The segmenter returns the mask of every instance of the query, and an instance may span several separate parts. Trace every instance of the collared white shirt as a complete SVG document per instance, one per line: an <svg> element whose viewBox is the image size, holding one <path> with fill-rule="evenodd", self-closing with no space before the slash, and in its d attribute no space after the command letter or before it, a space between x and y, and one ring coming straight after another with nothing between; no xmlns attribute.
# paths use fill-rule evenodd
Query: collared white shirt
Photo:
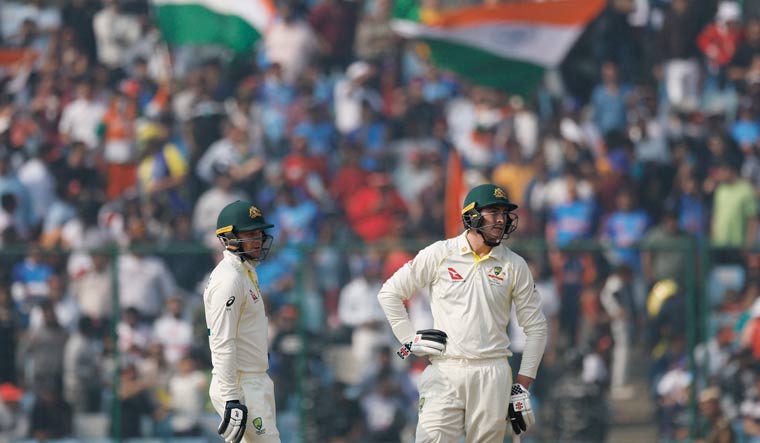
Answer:
<svg viewBox="0 0 760 443"><path fill-rule="evenodd" d="M457 237L437 242L420 251L415 258L399 269L381 288L378 298L397 338L404 343L411 341L415 333L403 304L414 292L428 286L431 294L431 307L435 328L447 333L448 339L444 358L485 359L511 356L507 331L511 307L514 302L518 320L527 337L520 373L534 378L546 344L547 324L541 309L541 300L525 260L502 244L493 248L487 256L479 257L473 252L464 233Z"/></svg>
<svg viewBox="0 0 760 443"><path fill-rule="evenodd" d="M245 261L228 251L224 251L223 258L210 275L203 297L213 368L212 373L217 376L222 399L226 401L240 399L240 393L237 383L239 372L252 373L263 373L269 368L267 351L268 337L268 322L255 268L249 261Z"/></svg>

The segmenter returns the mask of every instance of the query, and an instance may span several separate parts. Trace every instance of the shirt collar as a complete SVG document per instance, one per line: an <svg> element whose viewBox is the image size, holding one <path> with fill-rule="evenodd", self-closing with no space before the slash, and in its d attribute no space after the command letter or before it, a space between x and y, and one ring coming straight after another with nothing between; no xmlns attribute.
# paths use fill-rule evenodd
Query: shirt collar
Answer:
<svg viewBox="0 0 760 443"><path fill-rule="evenodd" d="M225 260L229 261L234 267L244 270L252 270L253 266L249 260L243 260L235 254L225 249L223 252Z"/></svg>
<svg viewBox="0 0 760 443"><path fill-rule="evenodd" d="M470 245L466 238L467 230L466 230L456 238L457 250L460 255L465 255L473 253Z"/></svg>
<svg viewBox="0 0 760 443"><path fill-rule="evenodd" d="M466 229L460 236L456 237L457 250L460 255L464 255L471 254L476 255L472 249L466 237L468 231ZM488 257L496 259L502 261L506 258L506 246L502 244L492 248L488 256Z"/></svg>

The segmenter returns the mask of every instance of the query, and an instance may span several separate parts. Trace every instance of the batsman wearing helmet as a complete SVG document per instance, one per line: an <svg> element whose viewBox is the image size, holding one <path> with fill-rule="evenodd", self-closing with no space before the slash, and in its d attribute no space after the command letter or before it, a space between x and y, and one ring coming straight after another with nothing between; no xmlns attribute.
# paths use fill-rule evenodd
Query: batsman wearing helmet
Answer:
<svg viewBox="0 0 760 443"><path fill-rule="evenodd" d="M273 383L266 372L268 368L268 320L258 283L255 266L266 258L272 243L272 236L265 231L274 226L266 222L262 213L256 206L244 201L237 201L224 207L218 216L216 234L224 247L223 258L212 272L204 292L204 307L213 367L210 389L210 397L214 407L222 419L217 431L227 443L280 443L279 433L275 421L275 407Z"/></svg>
<svg viewBox="0 0 760 443"><path fill-rule="evenodd" d="M456 237L437 242L423 249L384 283L378 297L395 335L403 344L397 355L403 358L411 354L428 357L431 363L418 378L419 402L419 419L416 432L416 443L458 443L463 437L467 443L502 443L509 424L515 434L520 434L535 422L528 390L535 376L546 345L547 325L541 310L541 302L525 260L501 243L517 226L516 205L511 203L502 189L489 183L474 187L467 195L462 210L465 232ZM435 329L414 331L403 303L414 293L424 287L429 287ZM527 337L520 368L514 385L508 359L510 355L507 328L513 303L516 309L517 318Z"/></svg>

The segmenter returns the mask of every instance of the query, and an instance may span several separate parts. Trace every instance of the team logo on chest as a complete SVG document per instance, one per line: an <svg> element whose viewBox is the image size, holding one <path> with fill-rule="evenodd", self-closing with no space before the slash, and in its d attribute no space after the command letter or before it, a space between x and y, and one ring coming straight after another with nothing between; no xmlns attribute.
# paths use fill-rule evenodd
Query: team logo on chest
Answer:
<svg viewBox="0 0 760 443"><path fill-rule="evenodd" d="M260 297L259 296L253 289L249 289L249 293L254 303L256 303L258 302Z"/></svg>
<svg viewBox="0 0 760 443"><path fill-rule="evenodd" d="M505 273L501 266L497 266L487 270L486 273L490 285L497 286L501 285L504 279Z"/></svg>

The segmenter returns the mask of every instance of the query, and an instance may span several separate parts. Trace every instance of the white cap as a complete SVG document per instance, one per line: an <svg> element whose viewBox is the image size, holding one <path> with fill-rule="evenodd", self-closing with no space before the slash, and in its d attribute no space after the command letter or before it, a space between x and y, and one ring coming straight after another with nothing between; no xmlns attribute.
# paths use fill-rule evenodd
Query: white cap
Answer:
<svg viewBox="0 0 760 443"><path fill-rule="evenodd" d="M372 68L371 68L370 64L364 61L357 61L348 66L346 73L347 77L351 80L355 80L366 75L370 73Z"/></svg>
<svg viewBox="0 0 760 443"><path fill-rule="evenodd" d="M720 3L716 15L716 19L718 22L725 23L731 21L741 21L742 13L740 5L734 1L725 1Z"/></svg>

